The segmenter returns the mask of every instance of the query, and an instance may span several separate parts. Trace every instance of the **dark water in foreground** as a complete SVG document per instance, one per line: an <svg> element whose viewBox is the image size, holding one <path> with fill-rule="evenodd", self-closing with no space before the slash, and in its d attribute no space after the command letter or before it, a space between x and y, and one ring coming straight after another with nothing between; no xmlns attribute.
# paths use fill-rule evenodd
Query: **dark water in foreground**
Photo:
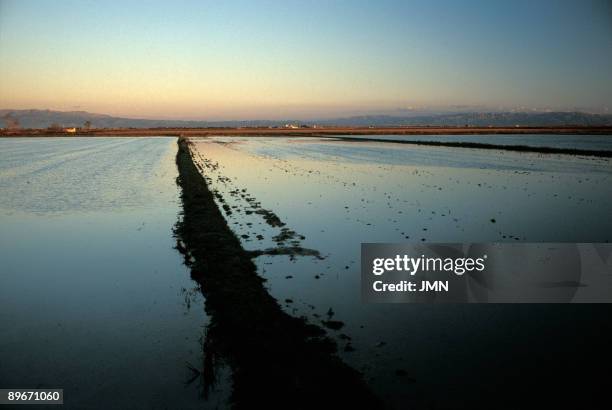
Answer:
<svg viewBox="0 0 612 410"><path fill-rule="evenodd" d="M208 320L203 310L202 298L174 246L172 231L180 209L174 160L176 145L174 138L105 138L69 139L0 139L0 387L5 388L64 388L65 408L202 408L206 403L212 407L224 400L214 396L207 402L200 398L198 379L186 385L193 375L185 363L201 368L202 355L201 338Z"/></svg>

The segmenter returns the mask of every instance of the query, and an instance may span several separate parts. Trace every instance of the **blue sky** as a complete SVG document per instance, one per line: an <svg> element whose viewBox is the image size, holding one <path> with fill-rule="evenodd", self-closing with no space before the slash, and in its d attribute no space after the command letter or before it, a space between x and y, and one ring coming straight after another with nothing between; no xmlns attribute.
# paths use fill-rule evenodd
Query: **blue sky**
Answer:
<svg viewBox="0 0 612 410"><path fill-rule="evenodd" d="M86 1L0 0L0 108L29 108L74 109L142 117L225 119L232 118L280 118L288 116L306 118L368 113L399 113L422 108L453 109L457 106L478 109L578 109L601 112L612 109L612 5L605 0L462 1Z"/></svg>

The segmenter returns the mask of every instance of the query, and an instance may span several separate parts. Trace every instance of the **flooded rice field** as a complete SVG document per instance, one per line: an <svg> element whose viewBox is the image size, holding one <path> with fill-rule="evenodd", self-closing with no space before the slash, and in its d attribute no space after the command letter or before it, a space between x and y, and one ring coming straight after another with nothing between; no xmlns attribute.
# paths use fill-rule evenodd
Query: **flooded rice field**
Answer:
<svg viewBox="0 0 612 410"><path fill-rule="evenodd" d="M65 407L77 409L102 408L141 408L145 409L214 407L226 401L227 395L221 388L206 401L201 397L200 382L188 365L200 370L203 355L201 342L208 319L204 313L202 297L176 249L172 231L180 211L179 193L176 184L176 138L25 138L0 140L0 385L4 388L64 388Z"/></svg>
<svg viewBox="0 0 612 410"><path fill-rule="evenodd" d="M539 147L586 150L601 151L612 151L612 136L608 135L573 135L569 134L565 135L543 134L489 134L467 135L447 135L441 134L439 135L369 135L365 136L355 135L351 135L351 138L363 138L393 141L433 141L459 143L477 143L492 144L506 146L516 146Z"/></svg>
<svg viewBox="0 0 612 410"><path fill-rule="evenodd" d="M360 297L360 243L368 242L609 242L612 237L612 221L608 217L612 195L612 164L609 159L501 151L418 146L385 142L346 142L335 139L263 137L210 137L194 139L194 155L229 225L239 237L244 248L260 254L255 260L259 274L267 280L266 286L287 312L326 328L338 344L342 359L364 373L371 387L393 408L452 408L479 407L496 393L514 394L513 399L496 399L510 406L522 403L522 393L538 380L553 380L571 368L592 366L587 360L577 362L573 352L584 350L583 340L609 326L609 308L592 306L448 305L384 305L362 304ZM576 382L570 375L559 383Z"/></svg>
<svg viewBox="0 0 612 410"><path fill-rule="evenodd" d="M519 408L534 396L578 404L598 388L591 373L609 363L610 308L603 305L471 305L363 304L360 289L360 246L361 242L609 242L612 237L612 163L606 158L396 144L392 142L349 142L332 138L250 137L192 138L191 152L224 219L253 259L266 291L281 304L283 324L298 316L325 330L337 345L342 361L363 374L367 383L389 408ZM213 383L206 381L206 359L226 346L211 346L212 319L203 309L215 296L214 306L221 311L226 303L209 288L206 302L177 248L173 229L182 218L176 166L177 144L174 138L122 138L30 138L0 139L0 383L4 387L63 388L67 408L121 408L130 401L134 408L228 408L232 391L232 375L223 361L215 361ZM225 314L217 315L217 332L229 323ZM564 395L549 397L550 384ZM242 340L229 342L240 354ZM281 395L272 384L264 394ZM288 353L293 347L270 343ZM255 299L270 302L262 291Z"/></svg>

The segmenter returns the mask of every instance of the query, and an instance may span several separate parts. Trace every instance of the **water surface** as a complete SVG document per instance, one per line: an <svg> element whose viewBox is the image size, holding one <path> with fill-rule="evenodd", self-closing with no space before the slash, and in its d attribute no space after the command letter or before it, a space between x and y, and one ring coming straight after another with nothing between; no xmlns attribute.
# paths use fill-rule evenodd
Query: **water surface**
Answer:
<svg viewBox="0 0 612 410"><path fill-rule="evenodd" d="M608 307L583 306L455 305L386 305L362 304L360 296L360 243L367 242L605 242L612 239L612 221L608 216L612 199L612 166L609 159L499 151L370 142L357 143L314 138L252 137L218 137L195 139L199 161L215 164L204 171L210 185L224 200L219 202L229 223L247 249L264 249L276 246L282 228L270 226L255 208L271 209L296 234L293 238L302 247L319 250L325 259L306 256L261 256L256 259L259 273L267 279L267 287L287 311L322 326L330 318L344 322L344 328L328 332L337 341L343 359L363 372L372 386L393 408L462 408L505 405L520 406L526 386L568 373L559 385L567 383L584 388L575 375L596 365L592 357L582 356L587 342L592 353L599 338L589 338L610 327ZM607 351L595 360L609 358Z"/></svg>
<svg viewBox="0 0 612 410"><path fill-rule="evenodd" d="M355 135L350 138L371 138L384 140L425 141L456 142L464 142L503 145L512 145L536 147L541 147L603 151L612 151L612 135L582 135L534 134L489 134L467 135L450 135L441 134L437 135L369 135L365 136Z"/></svg>
<svg viewBox="0 0 612 410"><path fill-rule="evenodd" d="M96 408L214 408L225 403L227 391L218 391L206 401L202 400L199 379L186 384L193 376L186 364L202 369L202 336L208 320L204 313L202 297L174 245L172 230L180 211L179 195L175 181L177 174L175 163L176 140L172 138L14 138L0 140L0 286L0 385L4 388L64 388L64 407L77 409Z"/></svg>

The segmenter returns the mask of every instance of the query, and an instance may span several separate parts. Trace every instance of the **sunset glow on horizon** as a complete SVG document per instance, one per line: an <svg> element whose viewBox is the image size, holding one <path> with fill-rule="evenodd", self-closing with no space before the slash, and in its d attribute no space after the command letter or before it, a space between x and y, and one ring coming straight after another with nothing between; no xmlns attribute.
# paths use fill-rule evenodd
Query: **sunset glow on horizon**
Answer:
<svg viewBox="0 0 612 410"><path fill-rule="evenodd" d="M370 2L354 1L300 1L180 2L0 0L0 108L77 110L143 118L209 119L317 118L374 113L407 112L414 109L465 106L486 110L505 109L578 110L605 113L612 108L612 9L607 1L519 1L515 2L395 1Z"/></svg>

